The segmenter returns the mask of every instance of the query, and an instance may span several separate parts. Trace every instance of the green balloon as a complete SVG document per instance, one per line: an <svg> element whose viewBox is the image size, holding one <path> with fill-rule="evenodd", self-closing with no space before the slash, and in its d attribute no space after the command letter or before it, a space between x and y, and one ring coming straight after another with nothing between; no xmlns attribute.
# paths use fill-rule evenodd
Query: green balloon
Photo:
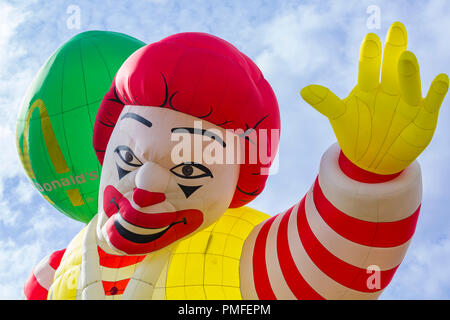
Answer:
<svg viewBox="0 0 450 320"><path fill-rule="evenodd" d="M19 112L16 135L18 152L26 173L40 193L57 209L71 218L87 223L97 213L98 193L101 168L92 146L93 129L97 111L104 95L108 90L116 73L124 61L135 51L146 44L136 39L120 33L101 31L88 31L75 36L56 51L42 67L28 89Z"/></svg>

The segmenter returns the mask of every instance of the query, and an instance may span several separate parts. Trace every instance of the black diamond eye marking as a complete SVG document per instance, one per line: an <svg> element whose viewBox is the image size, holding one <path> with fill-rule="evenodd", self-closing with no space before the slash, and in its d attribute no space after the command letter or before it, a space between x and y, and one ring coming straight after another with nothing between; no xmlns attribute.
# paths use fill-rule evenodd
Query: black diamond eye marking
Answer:
<svg viewBox="0 0 450 320"><path fill-rule="evenodd" d="M117 169L119 178L119 180L123 178L123 177L129 173L131 172L129 171L128 171L122 168L118 165L116 164Z"/></svg>
<svg viewBox="0 0 450 320"><path fill-rule="evenodd" d="M187 186L179 184L178 185L181 189L187 198L188 198L197 190L202 186Z"/></svg>

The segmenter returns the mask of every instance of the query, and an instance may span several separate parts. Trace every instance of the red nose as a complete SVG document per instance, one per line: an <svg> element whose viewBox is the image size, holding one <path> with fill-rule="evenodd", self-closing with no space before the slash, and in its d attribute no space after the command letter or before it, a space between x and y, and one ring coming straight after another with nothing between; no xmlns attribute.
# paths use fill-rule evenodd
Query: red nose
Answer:
<svg viewBox="0 0 450 320"><path fill-rule="evenodd" d="M141 207L145 207L153 205L164 201L165 199L165 194L163 193L156 192L152 192L137 188L135 188L133 192L133 200L137 205Z"/></svg>

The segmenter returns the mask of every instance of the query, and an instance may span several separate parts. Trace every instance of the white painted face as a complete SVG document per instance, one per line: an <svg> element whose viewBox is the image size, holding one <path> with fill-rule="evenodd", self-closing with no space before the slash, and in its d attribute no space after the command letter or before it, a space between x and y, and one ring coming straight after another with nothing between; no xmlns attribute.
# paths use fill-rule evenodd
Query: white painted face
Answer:
<svg viewBox="0 0 450 320"><path fill-rule="evenodd" d="M128 254L145 254L163 248L216 222L229 206L235 191L239 174L239 161L231 161L211 160L207 155L217 155L223 152L223 160L226 154L236 154L239 147L239 139L226 139L227 135L226 130L208 122L195 117L165 108L138 106L125 106L115 126L106 150L102 170L99 194L99 217L97 227L97 235L100 242L108 246L112 251Z"/></svg>

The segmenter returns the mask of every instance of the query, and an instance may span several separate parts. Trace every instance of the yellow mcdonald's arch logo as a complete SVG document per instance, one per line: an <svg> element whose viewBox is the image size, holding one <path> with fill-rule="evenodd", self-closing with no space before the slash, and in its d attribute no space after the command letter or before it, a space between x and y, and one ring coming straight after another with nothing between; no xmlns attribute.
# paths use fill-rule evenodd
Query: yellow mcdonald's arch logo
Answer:
<svg viewBox="0 0 450 320"><path fill-rule="evenodd" d="M57 140L46 108L44 103L41 99L37 99L28 110L26 116L22 139L22 150L20 147L19 141L17 141L17 146L20 159L28 176L32 179L36 179L36 177L31 164L29 153L29 147L28 143L29 137L29 129L31 117L35 109L38 109L40 114L41 126L42 132L47 150L49 156L56 173L60 174L70 172ZM85 204L80 193L79 189L75 188L73 189L65 190L73 206L80 206ZM53 204L53 203L45 194L44 198Z"/></svg>

